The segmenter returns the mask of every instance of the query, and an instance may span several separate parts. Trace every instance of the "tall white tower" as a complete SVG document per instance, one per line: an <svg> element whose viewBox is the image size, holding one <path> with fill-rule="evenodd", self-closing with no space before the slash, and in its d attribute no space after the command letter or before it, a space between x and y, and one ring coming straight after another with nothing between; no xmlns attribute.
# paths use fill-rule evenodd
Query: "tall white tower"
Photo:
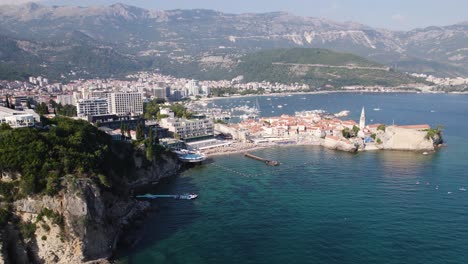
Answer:
<svg viewBox="0 0 468 264"><path fill-rule="evenodd" d="M365 110L363 106L360 118L359 127L362 132L365 127L366 120L365 115Z"/></svg>

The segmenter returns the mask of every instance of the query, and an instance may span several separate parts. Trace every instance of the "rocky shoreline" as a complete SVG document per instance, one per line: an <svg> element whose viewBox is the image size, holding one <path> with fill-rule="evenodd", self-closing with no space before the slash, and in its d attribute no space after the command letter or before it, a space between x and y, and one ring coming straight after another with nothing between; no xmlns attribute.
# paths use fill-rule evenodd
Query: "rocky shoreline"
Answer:
<svg viewBox="0 0 468 264"><path fill-rule="evenodd" d="M111 263L107 261L114 255L119 242L134 222L144 217L151 206L149 202L133 199L133 193L140 188L153 186L165 178L173 176L181 171L183 165L172 155L164 154L149 164L142 161L138 154L134 156L135 166L131 172L133 176L120 183L118 188L103 188L90 178L79 178L71 175L62 179L62 191L53 197L45 195L24 198L13 202L12 207L13 220L6 225L2 233L0 263ZM27 238L24 234L24 226L33 224L36 228ZM19 223L32 223L19 225Z"/></svg>
<svg viewBox="0 0 468 264"><path fill-rule="evenodd" d="M311 141L299 141L291 140L292 144L264 143L257 144L248 142L241 142L235 141L229 146L218 147L201 151L206 155L214 157L215 156L235 154L262 149L276 147L303 146L321 146L329 149L348 152L386 150L414 151L418 152L435 151L439 145L444 141L440 138L427 138L427 132L389 126L386 131L380 131L377 135L381 143L365 143L361 140L352 142L342 137L327 137Z"/></svg>

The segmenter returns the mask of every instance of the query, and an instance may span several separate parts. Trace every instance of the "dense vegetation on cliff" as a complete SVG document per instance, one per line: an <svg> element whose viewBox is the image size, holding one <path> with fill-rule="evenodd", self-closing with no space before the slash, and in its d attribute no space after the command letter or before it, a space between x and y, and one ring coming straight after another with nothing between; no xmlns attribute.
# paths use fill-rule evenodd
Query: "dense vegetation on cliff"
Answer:
<svg viewBox="0 0 468 264"><path fill-rule="evenodd" d="M127 177L132 177L131 172L134 167L133 157L136 149L140 148L142 144L146 147L145 154L147 163L158 157L165 149L158 145L154 137L150 137L133 145L125 142L112 141L111 137L85 121L57 117L49 120L45 119L46 125L44 129L30 128L12 129L5 125L0 126L0 172L11 177L13 181L0 181L0 200L11 201L28 195L39 194L55 195L61 189L60 180L67 175L82 178L91 178L103 186L110 187L114 183L123 181Z"/></svg>
<svg viewBox="0 0 468 264"><path fill-rule="evenodd" d="M19 129L12 130L4 126L0 131L0 171L21 174L20 180L13 183L2 183L1 194L6 197L11 197L15 195L28 195L42 192L53 194L58 191L59 179L66 174L75 174L81 177L92 177L105 173L105 166L110 154L111 138L96 128L83 121L79 121L63 118L56 118L49 121L49 129L41 130L33 128ZM16 193L15 187L19 187L20 192Z"/></svg>

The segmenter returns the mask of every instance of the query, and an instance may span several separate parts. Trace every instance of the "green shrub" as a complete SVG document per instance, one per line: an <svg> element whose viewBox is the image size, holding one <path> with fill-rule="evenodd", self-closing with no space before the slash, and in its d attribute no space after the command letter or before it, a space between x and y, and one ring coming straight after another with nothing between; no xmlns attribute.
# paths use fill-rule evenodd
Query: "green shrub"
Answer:
<svg viewBox="0 0 468 264"><path fill-rule="evenodd" d="M54 212L54 211L47 208L43 208L36 218L36 222L43 220L43 217L47 217L52 223L57 225L61 227L63 226L64 222L63 216L61 214Z"/></svg>
<svg viewBox="0 0 468 264"><path fill-rule="evenodd" d="M51 231L50 230L50 226L45 223L44 223L40 226L47 232Z"/></svg>
<svg viewBox="0 0 468 264"><path fill-rule="evenodd" d="M22 222L19 224L19 228L22 235L24 239L32 238L35 233L36 229L36 225L33 223L26 223Z"/></svg>
<svg viewBox="0 0 468 264"><path fill-rule="evenodd" d="M50 173L49 174L46 180L46 182L47 180L45 193L50 196L52 196L58 193L59 191L60 182L59 181L59 177L58 173L54 172Z"/></svg>
<svg viewBox="0 0 468 264"><path fill-rule="evenodd" d="M108 187L112 187L111 186L109 179L107 178L108 177L102 174L98 174L98 178L100 183L104 186Z"/></svg>
<svg viewBox="0 0 468 264"><path fill-rule="evenodd" d="M7 223L10 216L10 212L7 210L2 208L1 210L0 208L0 226L2 226L6 224Z"/></svg>

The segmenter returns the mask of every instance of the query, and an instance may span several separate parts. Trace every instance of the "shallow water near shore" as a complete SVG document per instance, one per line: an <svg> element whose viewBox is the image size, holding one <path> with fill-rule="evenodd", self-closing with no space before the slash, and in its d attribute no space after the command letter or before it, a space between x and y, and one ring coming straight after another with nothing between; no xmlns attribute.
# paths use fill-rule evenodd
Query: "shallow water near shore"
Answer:
<svg viewBox="0 0 468 264"><path fill-rule="evenodd" d="M465 263L468 259L468 192L459 189L468 186L468 141L465 136L468 129L468 95L386 94L326 94L322 95L295 95L276 99L258 98L263 115L277 115L266 112L272 100L286 104L281 111L292 115L294 111L320 109L335 112L346 109L351 111L350 118L357 119L361 106L366 106L368 121L404 124L420 123L441 124L445 127L444 137L448 145L434 154L424 155L420 153L391 151L365 152L354 154L333 151L314 146L296 146L256 150L255 154L282 162L279 167L271 167L238 154L215 157L203 165L186 171L169 182L155 187L153 193L164 194L195 192L201 195L195 201L175 200L154 200L161 210L148 216L138 232L139 241L132 247L125 249L119 262L126 263L380 263ZM218 105L240 104L253 98L238 98L214 102Z"/></svg>

